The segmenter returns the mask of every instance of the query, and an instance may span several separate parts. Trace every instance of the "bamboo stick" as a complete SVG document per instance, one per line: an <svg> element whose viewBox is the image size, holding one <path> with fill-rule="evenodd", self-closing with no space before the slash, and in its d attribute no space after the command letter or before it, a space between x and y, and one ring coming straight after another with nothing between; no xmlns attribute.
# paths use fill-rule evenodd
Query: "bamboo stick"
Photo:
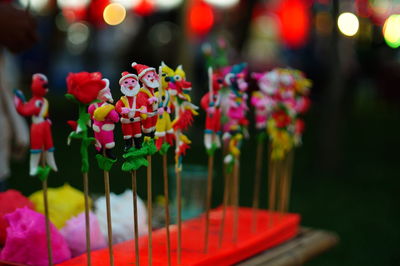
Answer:
<svg viewBox="0 0 400 266"><path fill-rule="evenodd" d="M87 266L91 266L91 255L90 226L89 206L89 192L88 177L88 173L84 171L83 176L84 195L85 213L85 219L86 239L86 244L87 262Z"/></svg>
<svg viewBox="0 0 400 266"><path fill-rule="evenodd" d="M164 186L165 206L165 222L167 241L167 250L168 262L168 266L171 266L171 257L170 238L170 231L169 227L170 223L169 206L168 178L167 165L167 154L163 154L163 168Z"/></svg>
<svg viewBox="0 0 400 266"><path fill-rule="evenodd" d="M50 223L49 216L48 197L48 191L47 193L48 188L47 183L47 179L42 182L43 198L45 214L46 237L47 241L48 257L48 265L52 266L53 264L52 250L51 237Z"/></svg>
<svg viewBox="0 0 400 266"><path fill-rule="evenodd" d="M233 242L237 244L238 238L238 223L239 215L238 211L239 203L239 194L240 196L239 189L240 170L239 159L237 158L236 157L234 165L233 178L233 189L234 203L233 201L234 207L234 211L233 230Z"/></svg>
<svg viewBox="0 0 400 266"><path fill-rule="evenodd" d="M180 170L176 167L175 172L176 170L177 186L177 218L178 230L177 249L178 265L182 264L181 263L181 241L182 237L181 232L182 227L181 222L181 180L181 175Z"/></svg>
<svg viewBox="0 0 400 266"><path fill-rule="evenodd" d="M138 217L137 198L137 184L136 180L137 178L137 174L136 170L135 170L131 172L132 181L133 205L134 225L134 232L135 252L135 265L138 266L140 265L139 248L139 244L138 221Z"/></svg>
<svg viewBox="0 0 400 266"><path fill-rule="evenodd" d="M230 177L224 170L224 189L223 204L222 217L219 232L219 248L223 247L222 246L224 234L225 223L227 204L228 206L228 197L229 197L228 193L228 188L230 185Z"/></svg>
<svg viewBox="0 0 400 266"><path fill-rule="evenodd" d="M262 157L263 153L264 141L261 141L261 143L258 143L256 153L256 159L255 174L253 192L253 199L252 226L252 231L254 234L257 230L257 220L259 204L259 196L261 179L262 165Z"/></svg>
<svg viewBox="0 0 400 266"><path fill-rule="evenodd" d="M110 266L114 266L113 246L112 239L112 234L113 236L112 229L111 211L110 202L110 191L109 176L109 172L107 171L103 171L105 190L106 204L107 216L108 244L109 254ZM105 151L103 151L103 156L105 156Z"/></svg>
<svg viewBox="0 0 400 266"><path fill-rule="evenodd" d="M148 164L147 171L147 193L148 201L147 199L148 211L148 265L151 266L152 264L152 175L151 168L152 166L151 155L147 155Z"/></svg>
<svg viewBox="0 0 400 266"><path fill-rule="evenodd" d="M205 226L205 232L204 253L208 253L209 224L210 223L209 216L211 207L212 193L212 182L213 172L214 156L210 155L208 158L208 171L207 186L206 205Z"/></svg>

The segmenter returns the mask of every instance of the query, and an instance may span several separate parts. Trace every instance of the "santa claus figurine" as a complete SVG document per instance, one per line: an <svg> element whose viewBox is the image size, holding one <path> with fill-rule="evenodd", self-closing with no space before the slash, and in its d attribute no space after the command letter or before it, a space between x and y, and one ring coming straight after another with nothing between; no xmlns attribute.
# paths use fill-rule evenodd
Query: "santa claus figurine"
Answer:
<svg viewBox="0 0 400 266"><path fill-rule="evenodd" d="M123 72L121 77L119 81L121 88L121 92L124 94L116 104L116 110L121 116L122 131L123 133L125 144L125 151L129 150L132 146L134 144L137 149L141 148L142 140L141 120L146 118L147 109L145 104L139 104L138 97L140 86L137 75L127 72Z"/></svg>
<svg viewBox="0 0 400 266"><path fill-rule="evenodd" d="M21 91L15 91L14 102L18 113L23 116L29 116L32 118L32 122L30 130L31 153L30 160L30 175L33 176L38 174L38 167L42 154L43 154L42 162L50 167L52 170L57 171L57 167L54 158L54 149L51 131L51 122L48 117L48 110L49 106L48 102L44 97L48 91L48 81L46 76L42 74L33 74L31 89L33 97L27 102L25 102L25 98Z"/></svg>
<svg viewBox="0 0 400 266"><path fill-rule="evenodd" d="M155 69L142 64L138 64L134 62L131 66L137 71L139 80L141 81L142 85L138 94L138 101L141 106L146 106L147 110L147 114L146 118L142 120L142 131L144 135L153 138L156 128L157 119L158 99L155 95L155 89L159 88L160 84L158 75Z"/></svg>
<svg viewBox="0 0 400 266"><path fill-rule="evenodd" d="M88 113L89 113L93 122L92 128L94 132L94 136L96 140L95 147L98 153L102 153L104 151L106 156L112 159L116 158L112 151L115 146L113 129L115 128L115 123L117 123L119 119L119 114L115 111L115 107L109 103L113 103L113 98L109 86L109 79L102 79L107 84L103 89L99 91L97 98L100 102L91 104L88 109Z"/></svg>

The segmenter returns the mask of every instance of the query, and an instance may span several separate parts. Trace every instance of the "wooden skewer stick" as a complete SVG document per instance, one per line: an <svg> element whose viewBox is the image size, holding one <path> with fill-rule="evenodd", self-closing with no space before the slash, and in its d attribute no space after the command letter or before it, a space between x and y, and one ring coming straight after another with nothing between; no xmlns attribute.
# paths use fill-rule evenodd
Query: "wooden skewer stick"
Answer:
<svg viewBox="0 0 400 266"><path fill-rule="evenodd" d="M107 220L108 240L108 244L109 254L110 266L114 266L113 246L112 239L112 234L113 236L112 229L111 211L110 200L110 191L109 176L109 172L107 171L103 171L105 190L106 204L107 216ZM103 152L103 156L105 156L105 149Z"/></svg>
<svg viewBox="0 0 400 266"><path fill-rule="evenodd" d="M271 159L270 159L269 168L270 166L269 175L269 199L269 203L268 201L269 206L270 218L269 226L271 226L273 222L273 220L272 215L275 210L276 190L276 161Z"/></svg>
<svg viewBox="0 0 400 266"><path fill-rule="evenodd" d="M262 157L263 153L264 141L261 141L261 143L258 143L256 153L256 161L255 172L254 185L253 192L254 190L253 199L253 206L252 225L252 231L254 234L257 230L257 218L259 203L260 182L262 169Z"/></svg>
<svg viewBox="0 0 400 266"><path fill-rule="evenodd" d="M224 232L225 225L226 211L228 203L229 192L230 180L230 176L224 171L224 189L223 204L222 217L219 232L219 248L221 248L222 247Z"/></svg>
<svg viewBox="0 0 400 266"><path fill-rule="evenodd" d="M151 167L152 167L151 155L147 155L148 166L147 169L147 197L148 197L147 201L148 213L148 265L151 266L152 264L152 175Z"/></svg>
<svg viewBox="0 0 400 266"><path fill-rule="evenodd" d="M286 187L286 195L284 207L284 211L287 212L288 212L290 200L291 188L292 178L293 164L294 156L294 152L295 151L291 150L288 155L288 162L287 167L288 171L287 176L288 177Z"/></svg>
<svg viewBox="0 0 400 266"><path fill-rule="evenodd" d="M240 169L239 160L240 159L236 158L234 163L233 176L233 183L234 211L233 230L233 242L237 244L238 238L238 223L239 215L238 211L239 203L239 187Z"/></svg>
<svg viewBox="0 0 400 266"><path fill-rule="evenodd" d="M181 222L181 207L182 209L181 202L181 175L180 170L176 167L175 171L176 171L177 194L177 218L178 232L177 247L178 265L182 264L181 263L181 237L182 239L181 231L182 227Z"/></svg>
<svg viewBox="0 0 400 266"><path fill-rule="evenodd" d="M137 198L137 181L136 183L137 174L136 170L135 170L131 172L132 182L133 209L134 223L134 232L135 252L135 265L138 266L140 265L139 254L139 242L138 223L138 217Z"/></svg>
<svg viewBox="0 0 400 266"><path fill-rule="evenodd" d="M169 196L168 181L167 162L167 154L163 154L163 168L164 186L165 206L165 222L167 241L167 250L168 262L168 266L171 266L171 257L170 238L170 231L169 227L170 223L169 206Z"/></svg>
<svg viewBox="0 0 400 266"><path fill-rule="evenodd" d="M204 253L208 253L208 248L209 228L209 224L210 222L209 217L211 205L212 195L212 182L213 172L214 156L210 155L208 159L208 170L207 187L206 206L205 225L205 236L204 249Z"/></svg>
<svg viewBox="0 0 400 266"><path fill-rule="evenodd" d="M90 226L89 206L89 192L88 177L88 173L84 171L83 176L84 195L85 213L85 219L86 239L86 244L87 262L87 266L91 266L91 255Z"/></svg>
<svg viewBox="0 0 400 266"><path fill-rule="evenodd" d="M279 163L280 167L278 172L279 176L279 196L278 194L279 202L278 211L280 214L279 219L281 219L283 215L284 211L285 202L286 202L287 193L288 171L287 167L288 159L287 154Z"/></svg>
<svg viewBox="0 0 400 266"><path fill-rule="evenodd" d="M47 179L42 182L43 198L45 214L46 235L47 240L48 256L48 265L52 266L53 264L52 250L51 239L51 232L50 228L49 211L48 202L47 189L48 191L47 183ZM45 165L42 160L42 164L43 166Z"/></svg>

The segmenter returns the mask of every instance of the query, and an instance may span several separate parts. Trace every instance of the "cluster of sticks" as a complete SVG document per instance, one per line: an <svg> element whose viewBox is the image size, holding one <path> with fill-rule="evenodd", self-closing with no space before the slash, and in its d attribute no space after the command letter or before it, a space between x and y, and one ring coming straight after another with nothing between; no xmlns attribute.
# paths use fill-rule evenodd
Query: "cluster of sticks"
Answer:
<svg viewBox="0 0 400 266"><path fill-rule="evenodd" d="M300 71L292 69L278 69L262 73L252 73L252 78L256 80L260 89L252 94L251 103L255 108L256 127L259 132L256 155L256 166L254 187L252 231L257 232L257 211L259 207L259 198L263 158L264 140L268 136L270 140L268 159L268 179L269 211L283 213L288 211L293 159L293 148L301 143L301 136L304 129L304 123L298 116L307 111L310 104L308 96L311 83ZM221 247L223 239L226 209L230 203L233 207L233 243L238 241L238 221L240 158L240 151L242 139L248 137L246 113L249 109L247 103L248 96L246 92L248 87L246 80L247 73L246 64L236 64L238 65L218 67L215 71L210 66L208 70L209 80L209 91L202 97L201 106L207 112L204 143L209 156L205 224L205 239L204 251L208 252L209 222L209 214L211 206L213 165L215 150L223 146L224 165L224 189L222 222L219 232L219 246ZM221 135L223 140L221 145Z"/></svg>
<svg viewBox="0 0 400 266"><path fill-rule="evenodd" d="M81 139L82 169L84 180L84 188L86 207L86 221L87 263L91 265L90 254L90 234L88 210L88 154L87 149L89 144L95 142L95 146L98 152L96 156L99 167L104 170L104 178L106 195L110 264L114 265L112 246L112 237L109 178L109 170L117 160L112 151L115 145L113 131L116 123L120 120L125 144L124 150L122 170L131 173L132 181L134 221L135 255L136 265L139 265L139 257L137 200L136 171L143 166L147 167L148 249L148 265L152 265L152 171L151 156L158 151L163 157L163 161L167 240L168 264L171 265L171 257L169 231L169 207L167 161L167 152L170 146L175 145L175 170L177 178L178 238L178 262L180 262L181 250L181 183L182 157L190 146L190 141L183 131L187 129L192 123L197 107L191 103L190 93L192 84L186 80L185 73L180 65L175 71L163 63L157 70L142 64L132 63L132 67L136 70L137 74L123 72L119 81L120 89L123 95L117 102L115 106L112 105L113 100L107 79L102 79L101 73L70 73L66 80L68 89L67 98L78 103L80 108L79 118L76 122L70 121L74 131L69 135L69 139L73 138ZM88 137L87 130L87 124L91 118L93 124L94 138Z"/></svg>

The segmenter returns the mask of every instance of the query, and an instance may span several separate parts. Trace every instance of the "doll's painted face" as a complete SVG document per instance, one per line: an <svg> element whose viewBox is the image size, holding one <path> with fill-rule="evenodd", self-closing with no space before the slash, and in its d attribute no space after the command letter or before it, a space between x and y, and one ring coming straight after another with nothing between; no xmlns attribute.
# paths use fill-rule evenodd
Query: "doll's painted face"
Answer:
<svg viewBox="0 0 400 266"><path fill-rule="evenodd" d="M155 71L151 70L152 71L147 71L143 76L141 80L147 88L148 87L154 89L159 87L159 80L158 76Z"/></svg>
<svg viewBox="0 0 400 266"><path fill-rule="evenodd" d="M42 97L45 96L48 91L48 81L46 76L42 74L34 74L32 80L32 82L31 89L34 96Z"/></svg>
<svg viewBox="0 0 400 266"><path fill-rule="evenodd" d="M137 79L132 77L131 77L124 79L121 84L121 92L126 96L127 96L131 97L136 96L140 89L140 85Z"/></svg>

